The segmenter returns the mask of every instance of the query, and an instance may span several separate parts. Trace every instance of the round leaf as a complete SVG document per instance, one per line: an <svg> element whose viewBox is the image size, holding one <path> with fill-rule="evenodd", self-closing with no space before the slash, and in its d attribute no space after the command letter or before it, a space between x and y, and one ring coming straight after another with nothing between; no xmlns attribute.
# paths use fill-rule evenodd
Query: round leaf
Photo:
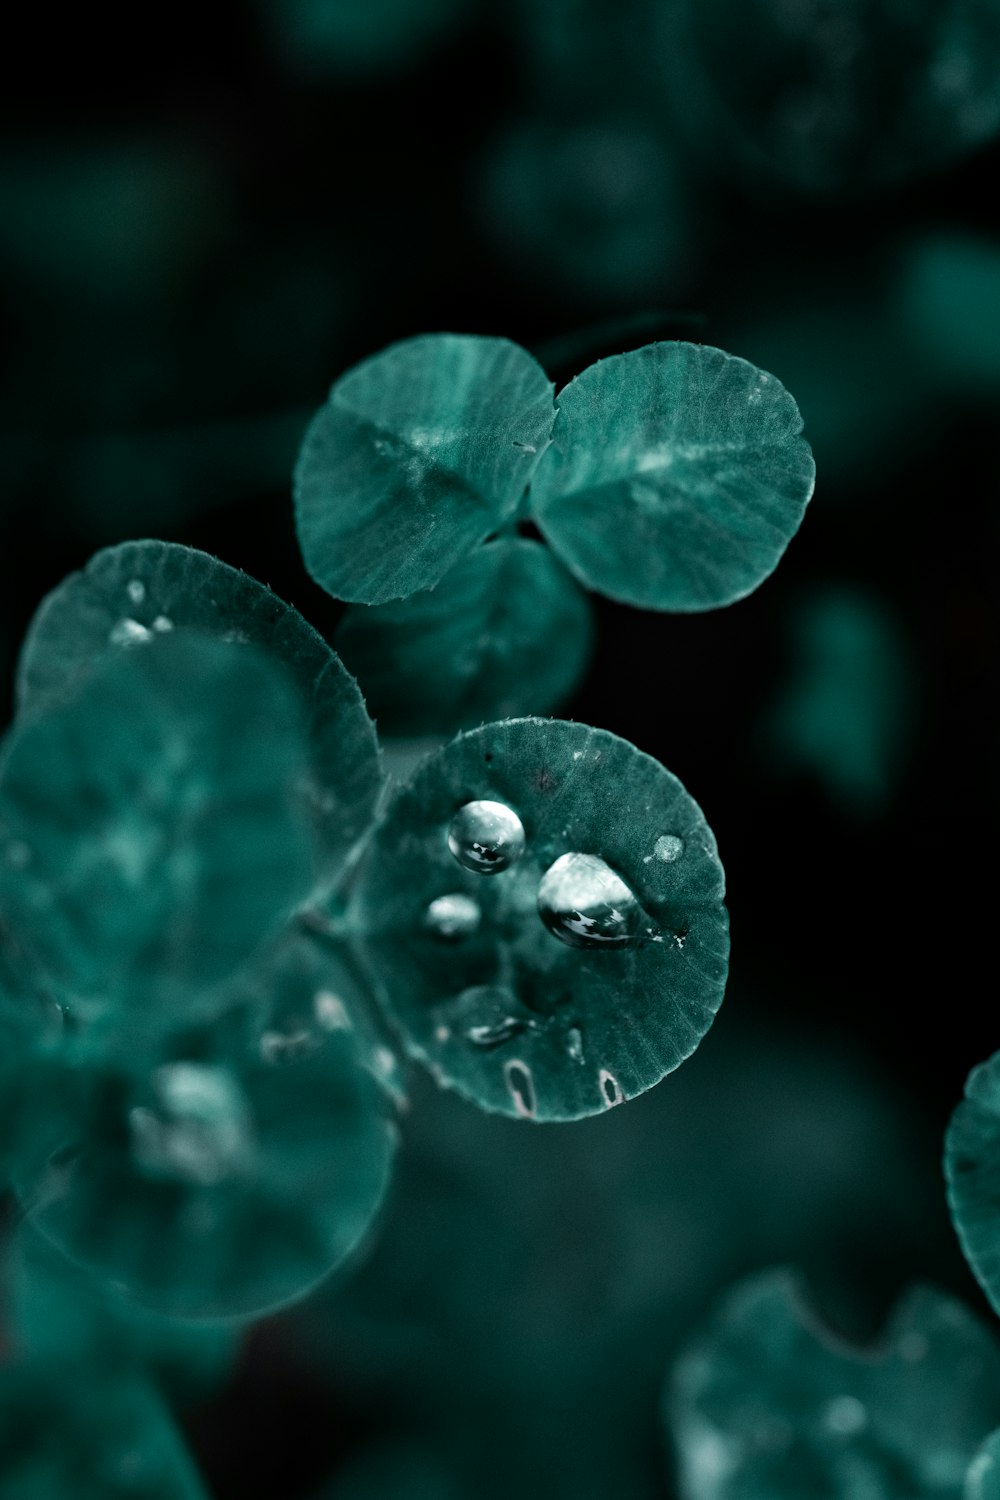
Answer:
<svg viewBox="0 0 1000 1500"><path fill-rule="evenodd" d="M488 725L460 737L424 763L391 804L373 837L349 914L362 936L380 994L411 1055L426 1063L441 1082L489 1110L543 1120L573 1119L598 1112L650 1088L694 1051L721 1003L727 969L728 931L723 875L713 836L695 802L665 768L611 733L574 723L528 719ZM547 928L538 911L539 887L549 867L571 852L605 861L613 880L626 882L638 902L631 944L602 950L569 946ZM510 868L484 877L462 867L448 848L448 831L457 809L474 800L500 801L516 811L526 832L526 851Z"/></svg>
<svg viewBox="0 0 1000 1500"><path fill-rule="evenodd" d="M397 1134L388 1106L381 1055L335 1002L327 964L312 943L284 938L247 973L232 993L244 1002L209 1028L176 1036L152 1069L82 1065L70 1055L50 1079L51 1118L16 1165L15 1189L33 1224L67 1256L105 1278L141 1307L177 1318L258 1317L303 1295L347 1257L370 1225L384 1195Z"/></svg>
<svg viewBox="0 0 1000 1500"><path fill-rule="evenodd" d="M774 568L798 527L813 489L814 465L796 403L774 377L723 351L689 343L660 342L592 364L560 393L552 444L543 457L531 492L536 521L557 553L585 585L626 604L661 610L698 611L725 605L750 593Z"/></svg>
<svg viewBox="0 0 1000 1500"><path fill-rule="evenodd" d="M488 543L451 571L435 589L419 593L406 600L375 607L349 607L337 633L337 646L358 678L381 731L389 735L449 734L487 720L531 712L546 713L570 696L584 674L592 646L593 628L589 602L548 549L530 540L511 537Z"/></svg>
<svg viewBox="0 0 1000 1500"><path fill-rule="evenodd" d="M351 369L338 380L305 436L295 475L297 529L306 566L317 582L336 598L380 604L433 586L475 546L513 517L549 438L554 418L551 384L542 369L523 349L505 339L443 334L425 335L396 344Z"/></svg>
<svg viewBox="0 0 1000 1500"><path fill-rule="evenodd" d="M73 690L112 645L130 649L176 627L194 627L230 642L250 643L263 649L283 665L301 698L312 754L305 786L320 834L325 868L333 874L371 821L382 780L375 732L356 683L329 647L296 610L251 577L196 549L158 541L135 541L95 553L84 570L70 575L40 604L26 637L17 669L18 712L31 715L55 697Z"/></svg>
<svg viewBox="0 0 1000 1500"><path fill-rule="evenodd" d="M973 1070L966 1083L965 1097L953 1114L945 1141L945 1166L951 1215L964 1253L995 1310L1000 1312L1000 1052Z"/></svg>
<svg viewBox="0 0 1000 1500"><path fill-rule="evenodd" d="M708 1329L678 1361L668 1393L667 1415L679 1458L679 1489L682 1500L802 1500L806 1496L877 1495L882 1500L960 1500L964 1475L978 1446L1000 1416L1000 1351L992 1334L961 1303L928 1287L916 1287L898 1304L879 1343L872 1349L855 1349L821 1328L804 1305L794 1275L781 1269L749 1279L728 1296Z"/></svg>
<svg viewBox="0 0 1000 1500"><path fill-rule="evenodd" d="M79 696L18 724L8 745L0 786L0 911L18 941L70 1009L91 1020L108 1020L125 1034L189 1014L253 952L307 890L313 869L311 831L293 792L308 768L295 696L268 660L250 646L240 650L186 631L107 659L89 675Z"/></svg>

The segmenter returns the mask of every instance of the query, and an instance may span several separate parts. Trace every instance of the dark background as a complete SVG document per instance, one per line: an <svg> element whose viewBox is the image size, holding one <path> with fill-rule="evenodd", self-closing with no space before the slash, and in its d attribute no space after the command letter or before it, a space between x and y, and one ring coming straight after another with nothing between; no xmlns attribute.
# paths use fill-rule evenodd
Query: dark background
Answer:
<svg viewBox="0 0 1000 1500"><path fill-rule="evenodd" d="M695 338L761 362L798 396L819 464L815 498L777 573L751 598L716 613L676 618L596 601L599 646L587 680L562 713L615 731L667 763L707 810L728 872L733 943L731 993L708 1043L743 1082L709 1073L683 1097L728 1125L735 1158L755 1117L732 1104L758 1071L775 1113L755 1204L772 1201L809 1120L810 1077L832 1057L831 1140L854 1109L866 1129L899 1128L898 1176L914 1176L904 1209L884 1207L900 1184L851 1188L871 1149L861 1128L837 1175L842 1236L827 1257L832 1305L854 1284L863 1324L912 1276L932 1277L986 1309L948 1228L938 1164L941 1134L970 1067L997 1047L991 867L997 834L996 697L997 388L926 339L916 261L926 246L967 234L1000 245L997 145L879 179L796 186L692 136L644 54L642 5L463 7L405 46L386 20L365 64L300 62L283 50L279 7L179 3L162 12L93 10L20 16L0 87L0 657L8 701L18 642L41 595L102 544L151 534L201 547L263 579L329 634L340 611L306 576L295 543L288 477L299 431L341 369L394 339L433 329L505 334L535 351L560 384L596 357L660 337ZM367 1448L424 1421L405 1377L386 1390L340 1357L316 1364L294 1318L256 1331L230 1388L187 1421L216 1494L297 1497ZM831 592L860 601L891 645L886 673L865 677L865 649L847 675L882 778L876 792L854 794L837 779L836 744L812 766L782 744L774 715L803 667L803 618ZM437 1126L415 1124L415 1159L434 1159L434 1129L479 1132L497 1203L510 1203L499 1162L525 1149L520 1127L476 1120L447 1101ZM736 1256L733 1267L811 1255L791 1202L766 1245ZM535 1182L579 1170L591 1147L539 1146ZM682 1332L717 1287L705 1283L675 1323ZM428 1313L428 1348L453 1336ZM515 146L525 121L539 122L535 146ZM669 1128L648 1111L633 1134ZM507 1319L504 1287L482 1292ZM574 1131L626 1130L608 1117ZM802 1056L802 1099L788 1081ZM771 1042L788 1062L775 1074Z"/></svg>

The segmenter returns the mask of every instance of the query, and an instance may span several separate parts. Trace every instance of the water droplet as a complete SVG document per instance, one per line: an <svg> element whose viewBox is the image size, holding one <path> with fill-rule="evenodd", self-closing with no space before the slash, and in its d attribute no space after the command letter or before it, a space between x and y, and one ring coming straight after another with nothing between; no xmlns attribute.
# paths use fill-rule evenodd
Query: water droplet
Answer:
<svg viewBox="0 0 1000 1500"><path fill-rule="evenodd" d="M440 1024L435 1029L435 1039L441 1044L445 1044L450 1040L451 1034L451 1028L445 1024Z"/></svg>
<svg viewBox="0 0 1000 1500"><path fill-rule="evenodd" d="M666 834L659 837L654 844L654 855L660 861L666 863L672 863L681 858L685 848L684 841L680 836L672 834Z"/></svg>
<svg viewBox="0 0 1000 1500"><path fill-rule="evenodd" d="M450 941L472 936L478 928L481 916L480 907L474 899L463 893L450 893L437 898L428 905L425 918L426 924L437 937Z"/></svg>
<svg viewBox="0 0 1000 1500"><path fill-rule="evenodd" d="M294 1063L316 1051L319 1044L314 1034L304 1028L289 1032L269 1030L262 1033L259 1044L260 1055L265 1062L274 1065Z"/></svg>
<svg viewBox="0 0 1000 1500"><path fill-rule="evenodd" d="M598 856L580 853L569 853L561 856L551 865L541 880L538 891L538 910L548 930L569 946L579 948L604 948L625 946L631 941L640 918L640 909L634 894L623 880Z"/></svg>
<svg viewBox="0 0 1000 1500"><path fill-rule="evenodd" d="M611 1108L624 1102L624 1095L615 1077L607 1069L600 1069L599 1074L599 1083L606 1107Z"/></svg>
<svg viewBox="0 0 1000 1500"><path fill-rule="evenodd" d="M144 583L138 579L133 579L127 585L127 591L129 598L133 603L138 604L142 603L145 598L146 590Z"/></svg>
<svg viewBox="0 0 1000 1500"><path fill-rule="evenodd" d="M676 933L673 938L673 943L679 951L683 951L687 940L687 933Z"/></svg>
<svg viewBox="0 0 1000 1500"><path fill-rule="evenodd" d="M506 1085L513 1100L517 1114L523 1118L533 1118L536 1110L534 1088L530 1070L522 1061L512 1059L505 1064L503 1069Z"/></svg>
<svg viewBox="0 0 1000 1500"><path fill-rule="evenodd" d="M566 1050L573 1061L582 1062L584 1057L583 1038L582 1033L578 1027L571 1027L567 1034Z"/></svg>
<svg viewBox="0 0 1000 1500"><path fill-rule="evenodd" d="M153 631L161 634L174 630L173 620L162 614L155 617L152 623L152 627Z"/></svg>
<svg viewBox="0 0 1000 1500"><path fill-rule="evenodd" d="M316 1018L319 1025L326 1031L351 1030L351 1022L347 1009L342 999L331 991L322 990L316 993L313 1004Z"/></svg>
<svg viewBox="0 0 1000 1500"><path fill-rule="evenodd" d="M526 1028L526 1022L515 1017L505 1016L493 1022L474 1025L467 1029L466 1036L476 1046L492 1049L522 1034Z"/></svg>
<svg viewBox="0 0 1000 1500"><path fill-rule="evenodd" d="M447 834L448 846L453 856L463 868L484 875L495 874L507 869L522 855L525 845L525 832L521 821L516 812L504 803L488 800L475 800L464 805L453 816Z"/></svg>
<svg viewBox="0 0 1000 1500"><path fill-rule="evenodd" d="M148 642L152 637L151 631L134 619L127 617L116 622L109 634L108 640L111 645L126 647Z"/></svg>
<svg viewBox="0 0 1000 1500"><path fill-rule="evenodd" d="M824 1412L824 1421L829 1430L840 1436L852 1436L861 1432L867 1426L867 1413L862 1403L855 1396L843 1395L834 1398L827 1403Z"/></svg>
<svg viewBox="0 0 1000 1500"><path fill-rule="evenodd" d="M235 1079L225 1069L200 1063L176 1062L159 1067L151 1078L154 1106L135 1106L129 1113L133 1154L139 1167L154 1177L166 1177L207 1187L247 1172L253 1155L249 1107Z"/></svg>
<svg viewBox="0 0 1000 1500"><path fill-rule="evenodd" d="M377 1045L372 1051L372 1066L379 1077L386 1079L392 1076L396 1069L396 1059L394 1053L387 1047L383 1045Z"/></svg>

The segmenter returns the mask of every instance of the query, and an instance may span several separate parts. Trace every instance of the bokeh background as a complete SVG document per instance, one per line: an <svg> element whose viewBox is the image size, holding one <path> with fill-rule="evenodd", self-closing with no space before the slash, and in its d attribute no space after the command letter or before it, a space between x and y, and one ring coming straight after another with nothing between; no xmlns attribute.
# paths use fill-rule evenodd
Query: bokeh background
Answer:
<svg viewBox="0 0 1000 1500"><path fill-rule="evenodd" d="M179 0L169 8L26 10L6 46L0 104L0 665L8 715L16 648L39 597L102 544L152 535L205 548L267 582L329 636L341 611L305 575L294 536L289 474L306 421L342 369L394 339L433 330L505 334L535 352L560 384L597 357L659 338L693 338L747 357L777 375L798 399L819 466L815 499L778 572L747 601L703 616L649 614L597 600L597 654L566 714L615 731L668 764L706 809L728 871L733 941L730 993L696 1056L643 1100L579 1126L534 1127L487 1117L417 1078L395 1187L367 1252L301 1307L248 1332L233 1367L177 1405L212 1495L243 1500L671 1495L670 1457L657 1414L660 1386L679 1346L734 1277L757 1266L798 1263L839 1328L870 1333L905 1283L929 1278L989 1315L948 1225L940 1167L941 1135L970 1067L1000 1046L993 958L998 793L996 703L1000 346L1000 13L995 3L749 0Z"/></svg>

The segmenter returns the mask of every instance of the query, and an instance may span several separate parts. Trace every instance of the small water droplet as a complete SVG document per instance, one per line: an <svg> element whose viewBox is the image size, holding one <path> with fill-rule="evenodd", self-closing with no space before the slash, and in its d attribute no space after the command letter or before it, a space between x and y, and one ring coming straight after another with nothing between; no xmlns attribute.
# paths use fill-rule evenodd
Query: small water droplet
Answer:
<svg viewBox="0 0 1000 1500"><path fill-rule="evenodd" d="M476 1046L492 1049L522 1034L526 1029L526 1022L515 1017L505 1016L493 1022L473 1025L466 1030L466 1037Z"/></svg>
<svg viewBox="0 0 1000 1500"><path fill-rule="evenodd" d="M394 1053L387 1047L383 1045L377 1045L372 1051L372 1063L375 1071L379 1077L386 1079L392 1076L396 1069L396 1059Z"/></svg>
<svg viewBox="0 0 1000 1500"><path fill-rule="evenodd" d="M513 1100L517 1114L523 1118L533 1118L536 1111L536 1104L532 1076L530 1070L522 1061L512 1059L504 1064L504 1076L507 1088Z"/></svg>
<svg viewBox="0 0 1000 1500"><path fill-rule="evenodd" d="M824 1410L824 1422L828 1429L840 1436L852 1436L861 1432L867 1425L867 1413L862 1403L855 1397L848 1395L841 1395L829 1401Z"/></svg>
<svg viewBox="0 0 1000 1500"><path fill-rule="evenodd" d="M473 935L478 928L481 916L480 907L474 899L464 893L459 892L443 895L433 900L428 906L425 917L426 924L436 936L449 941L457 940Z"/></svg>
<svg viewBox="0 0 1000 1500"><path fill-rule="evenodd" d="M442 1024L435 1027L435 1038L439 1043L444 1044L450 1040L451 1034L451 1029L448 1025Z"/></svg>
<svg viewBox="0 0 1000 1500"><path fill-rule="evenodd" d="M274 1065L294 1063L316 1051L318 1044L316 1037L305 1028L288 1032L269 1030L262 1033L259 1044L260 1055L264 1062Z"/></svg>
<svg viewBox="0 0 1000 1500"><path fill-rule="evenodd" d="M624 1095L616 1078L607 1069L600 1069L599 1074L599 1083L606 1107L611 1108L624 1102Z"/></svg>
<svg viewBox="0 0 1000 1500"><path fill-rule="evenodd" d="M323 990L316 993L313 1004L316 1018L319 1025L326 1031L351 1030L351 1022L347 1009L340 997L330 991Z"/></svg>
<svg viewBox="0 0 1000 1500"><path fill-rule="evenodd" d="M666 834L658 837L654 845L654 855L660 861L666 863L673 863L682 857L685 848L684 841L680 836L672 834Z"/></svg>
<svg viewBox="0 0 1000 1500"><path fill-rule="evenodd" d="M622 947L631 942L640 918L640 908L635 896L623 879L598 856L580 853L569 853L561 856L550 866L541 880L538 891L538 911L548 930L569 946L579 948L601 948Z"/></svg>
<svg viewBox="0 0 1000 1500"><path fill-rule="evenodd" d="M461 807L452 818L447 835L448 846L453 856L463 868L484 875L495 874L507 869L520 858L525 846L525 832L521 820L515 811L504 803L488 800L474 800Z"/></svg>
<svg viewBox="0 0 1000 1500"><path fill-rule="evenodd" d="M126 590L131 601L136 604L142 603L146 595L146 589L144 583L138 579L134 579L127 583Z"/></svg>
<svg viewBox="0 0 1000 1500"><path fill-rule="evenodd" d="M579 1027L571 1027L567 1034L566 1049L569 1055L574 1061L582 1062L584 1057L583 1037Z"/></svg>
<svg viewBox="0 0 1000 1500"><path fill-rule="evenodd" d="M162 614L155 617L152 623L152 627L153 631L161 634L174 630L174 622L167 616Z"/></svg>
<svg viewBox="0 0 1000 1500"><path fill-rule="evenodd" d="M200 1063L176 1062L159 1067L151 1078L153 1104L136 1106L129 1113L133 1153L139 1167L154 1177L166 1177L207 1187L245 1173L253 1160L250 1109L235 1079L225 1069Z"/></svg>
<svg viewBox="0 0 1000 1500"><path fill-rule="evenodd" d="M111 645L127 647L147 642L152 638L152 632L139 622L130 617L126 617L116 622L109 634L108 640Z"/></svg>

